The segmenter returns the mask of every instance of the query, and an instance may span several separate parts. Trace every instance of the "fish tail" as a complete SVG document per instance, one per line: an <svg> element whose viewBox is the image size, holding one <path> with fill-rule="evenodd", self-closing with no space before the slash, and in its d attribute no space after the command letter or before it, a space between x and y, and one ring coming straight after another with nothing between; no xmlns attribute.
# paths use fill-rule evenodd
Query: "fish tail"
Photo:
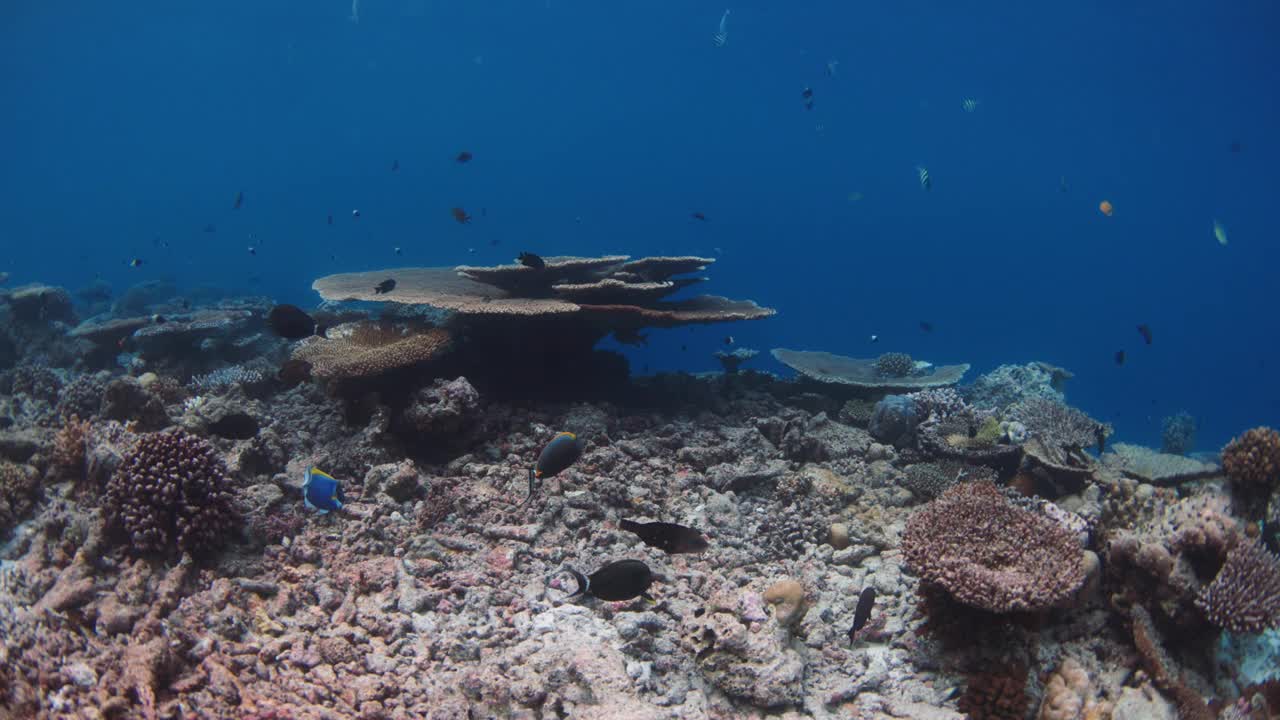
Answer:
<svg viewBox="0 0 1280 720"><path fill-rule="evenodd" d="M589 579L585 576L571 567L565 565L565 570L573 576L578 585L577 589L567 597L572 598L584 594L589 588Z"/></svg>
<svg viewBox="0 0 1280 720"><path fill-rule="evenodd" d="M631 532L635 532L639 528L639 524L632 520L628 519L621 519L619 525L619 527L623 530Z"/></svg>
<svg viewBox="0 0 1280 720"><path fill-rule="evenodd" d="M535 472L533 468L530 468L528 478L528 493L526 498L520 505L521 507L528 503L532 499L534 492L535 476Z"/></svg>

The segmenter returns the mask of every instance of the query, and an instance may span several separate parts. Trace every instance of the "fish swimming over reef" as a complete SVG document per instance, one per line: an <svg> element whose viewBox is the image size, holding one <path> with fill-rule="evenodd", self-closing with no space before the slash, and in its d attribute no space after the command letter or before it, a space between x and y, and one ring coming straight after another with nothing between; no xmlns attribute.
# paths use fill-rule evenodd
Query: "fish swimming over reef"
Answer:
<svg viewBox="0 0 1280 720"><path fill-rule="evenodd" d="M574 433L567 432L560 432L541 451L534 467L530 468L528 480L529 486L528 496L520 505L526 504L533 497L535 480L554 477L572 465L581 455L583 451L583 444Z"/></svg>
<svg viewBox="0 0 1280 720"><path fill-rule="evenodd" d="M244 195L243 191L238 191L235 196L234 200L233 209L239 209L242 207L244 199Z"/></svg>
<svg viewBox="0 0 1280 720"><path fill-rule="evenodd" d="M538 270L545 269L546 265L544 259L533 253L525 252L521 252L516 259L521 265Z"/></svg>
<svg viewBox="0 0 1280 720"><path fill-rule="evenodd" d="M636 534L647 545L658 548L669 554L698 553L707 549L708 541L702 533L695 529L674 523L660 522L641 523L623 518L618 526L623 530Z"/></svg>
<svg viewBox="0 0 1280 720"><path fill-rule="evenodd" d="M814 98L813 100L814 93L811 87L805 87L802 93L802 97L806 110L812 110L814 106Z"/></svg>
<svg viewBox="0 0 1280 720"><path fill-rule="evenodd" d="M916 168L919 182L922 188L927 191L931 190L932 186L931 178L928 169L922 166L917 166Z"/></svg>
<svg viewBox="0 0 1280 720"><path fill-rule="evenodd" d="M316 321L308 314L296 306L289 304L281 304L275 306L269 311L267 319L268 324L276 335L289 340L296 340L316 334Z"/></svg>
<svg viewBox="0 0 1280 720"><path fill-rule="evenodd" d="M1126 354L1124 350L1117 350L1114 355L1115 364L1118 366L1122 366L1125 361Z"/></svg>
<svg viewBox="0 0 1280 720"><path fill-rule="evenodd" d="M345 497L340 484L336 479L312 465L306 472L306 478L302 489L305 505L323 514L333 511L342 510Z"/></svg>
<svg viewBox="0 0 1280 720"><path fill-rule="evenodd" d="M388 278L377 284L374 289L375 294L386 294L391 292L396 286L396 282L394 279Z"/></svg>
<svg viewBox="0 0 1280 720"><path fill-rule="evenodd" d="M1137 329L1143 338L1146 345L1151 345L1153 341L1152 331L1146 323L1137 325Z"/></svg>
<svg viewBox="0 0 1280 720"><path fill-rule="evenodd" d="M608 601L623 601L646 595L653 581L653 575L646 564L638 560L621 560L606 565L589 576L585 576L567 565L565 569L577 580L578 588L569 597L585 595Z"/></svg>
<svg viewBox="0 0 1280 720"><path fill-rule="evenodd" d="M972 98L964 98L962 101L962 109L969 114L975 112L980 104L980 100Z"/></svg>
<svg viewBox="0 0 1280 720"><path fill-rule="evenodd" d="M458 163L463 164L468 162L473 159L473 154L465 150L458 153L454 160Z"/></svg>
<svg viewBox="0 0 1280 720"><path fill-rule="evenodd" d="M876 596L875 587L868 586L862 590L855 611L853 624L851 628L847 633L851 643L854 642L857 634L867 623L871 614Z"/></svg>
<svg viewBox="0 0 1280 720"><path fill-rule="evenodd" d="M466 224L470 222L472 218L462 207L453 207L450 211L454 219L461 224Z"/></svg>
<svg viewBox="0 0 1280 720"><path fill-rule="evenodd" d="M699 552L707 550L707 537L693 528L674 523L638 523L634 520L623 519L617 526L629 533L635 533L646 544L670 555L678 555L685 552Z"/></svg>

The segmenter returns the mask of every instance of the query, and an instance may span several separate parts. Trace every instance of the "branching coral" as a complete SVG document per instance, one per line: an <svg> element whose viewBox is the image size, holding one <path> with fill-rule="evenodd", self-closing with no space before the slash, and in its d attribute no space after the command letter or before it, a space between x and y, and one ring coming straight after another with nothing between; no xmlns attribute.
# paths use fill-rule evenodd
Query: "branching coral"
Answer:
<svg viewBox="0 0 1280 720"><path fill-rule="evenodd" d="M208 443L181 430L142 436L107 483L105 506L108 519L127 533L132 550L139 553L184 551L197 552L209 550L224 542L236 524L226 467Z"/></svg>
<svg viewBox="0 0 1280 720"><path fill-rule="evenodd" d="M62 428L55 434L51 456L51 469L56 475L67 479L79 481L85 477L86 441L91 429L91 423L80 419L74 415L64 420Z"/></svg>
<svg viewBox="0 0 1280 720"><path fill-rule="evenodd" d="M1019 402L1010 409L1008 418L1023 423L1032 434L1051 447L1074 451L1095 445L1101 445L1112 432L1111 426L1094 420L1077 409L1044 397L1032 397Z"/></svg>
<svg viewBox="0 0 1280 720"><path fill-rule="evenodd" d="M1018 508L1006 499L992 483L979 481L957 485L913 515L908 521L901 545L908 566L924 580L939 585L964 604L994 612L1043 610L1066 603L1085 580L1084 552L1077 539L1063 527L1036 513Z"/></svg>
<svg viewBox="0 0 1280 720"><path fill-rule="evenodd" d="M875 370L880 376L897 378L910 375L916 366L910 354L898 352L891 352L880 355L874 363Z"/></svg>
<svg viewBox="0 0 1280 720"><path fill-rule="evenodd" d="M1258 541L1242 541L1228 553L1226 561L1212 583L1204 589L1196 600L1196 604L1214 625L1236 633L1256 634L1268 628L1280 627L1280 558L1266 550Z"/></svg>

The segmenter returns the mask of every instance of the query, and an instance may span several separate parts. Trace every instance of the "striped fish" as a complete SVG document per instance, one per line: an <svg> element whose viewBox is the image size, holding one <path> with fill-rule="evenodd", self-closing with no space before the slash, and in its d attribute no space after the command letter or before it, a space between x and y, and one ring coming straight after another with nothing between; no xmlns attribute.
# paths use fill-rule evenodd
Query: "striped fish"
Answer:
<svg viewBox="0 0 1280 720"><path fill-rule="evenodd" d="M932 184L930 175L928 169L921 166L917 166L916 169L921 187L927 191L931 190Z"/></svg>
<svg viewBox="0 0 1280 720"><path fill-rule="evenodd" d="M979 100L972 98L965 98L962 102L962 109L966 112L971 113L975 112L980 102Z"/></svg>
<svg viewBox="0 0 1280 720"><path fill-rule="evenodd" d="M713 43L716 48L723 47L727 42L728 35L727 32L727 19L730 11L726 9L719 23L718 30L713 36Z"/></svg>

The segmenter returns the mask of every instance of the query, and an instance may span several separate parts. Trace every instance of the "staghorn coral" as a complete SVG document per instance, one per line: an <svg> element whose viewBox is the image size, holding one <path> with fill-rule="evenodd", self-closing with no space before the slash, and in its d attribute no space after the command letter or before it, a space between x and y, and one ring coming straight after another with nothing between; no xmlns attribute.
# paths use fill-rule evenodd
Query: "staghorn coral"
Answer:
<svg viewBox="0 0 1280 720"><path fill-rule="evenodd" d="M1085 581L1084 552L1077 539L1063 527L1040 515L1016 507L990 482L980 481L956 485L909 518L901 545L908 566L926 582L937 584L962 603L993 612L1033 611L1051 608L1066 603Z"/></svg>
<svg viewBox="0 0 1280 720"><path fill-rule="evenodd" d="M327 379L348 379L372 377L397 369L413 366L436 358L449 348L452 337L448 331L439 328L421 329L400 325L358 322L343 324L329 330L326 337L313 337L298 345L293 354L293 359L310 362L312 375Z"/></svg>
<svg viewBox="0 0 1280 720"><path fill-rule="evenodd" d="M1196 605L1214 625L1236 633L1256 634L1266 629L1280 627L1280 558L1269 552L1258 541L1240 541L1227 555L1226 561L1211 584L1203 589L1196 601Z"/></svg>
<svg viewBox="0 0 1280 720"><path fill-rule="evenodd" d="M1009 419L1023 423L1031 434L1053 449L1059 449L1073 453L1090 446L1101 445L1113 431L1109 425L1096 421L1077 409L1044 397L1034 397L1023 400L1009 409Z"/></svg>
<svg viewBox="0 0 1280 720"><path fill-rule="evenodd" d="M212 448L203 440L179 430L142 436L112 475L106 487L105 506L108 519L126 533L131 550L140 553L201 552L211 550L223 542L236 525L226 468Z"/></svg>
<svg viewBox="0 0 1280 720"><path fill-rule="evenodd" d="M874 362L874 369L880 376L891 378L901 378L912 374L915 367L915 362L909 354L898 352L888 352L880 355Z"/></svg>

